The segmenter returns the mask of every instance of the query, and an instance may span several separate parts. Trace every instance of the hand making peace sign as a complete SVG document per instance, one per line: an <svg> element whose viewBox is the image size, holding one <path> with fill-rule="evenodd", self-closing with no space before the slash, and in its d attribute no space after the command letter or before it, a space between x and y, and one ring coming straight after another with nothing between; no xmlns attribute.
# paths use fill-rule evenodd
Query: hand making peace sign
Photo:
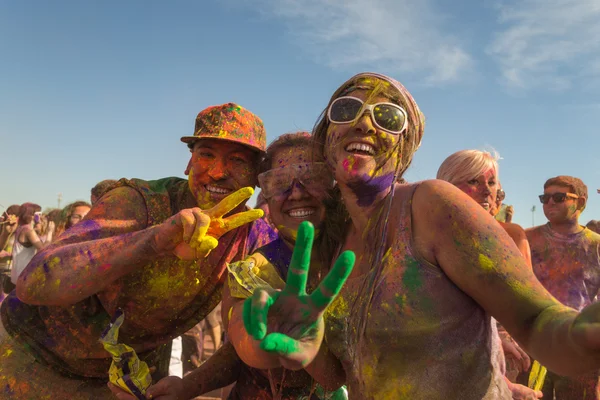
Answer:
<svg viewBox="0 0 600 400"><path fill-rule="evenodd" d="M355 256L353 252L347 251L341 254L331 270L315 290L308 296L306 290L314 232L312 224L305 221L300 226L288 273L286 286L280 291L260 289L256 290L253 295L244 302L243 317L246 330L255 340L261 340L260 346L264 351L276 353L283 367L293 370L301 369L310 364L317 354L321 345L324 333L323 313L339 293L354 266Z"/></svg>
<svg viewBox="0 0 600 400"><path fill-rule="evenodd" d="M254 191L251 187L245 187L231 194L209 210L202 210L198 208L184 209L163 223L155 238L156 244L159 250L171 252L181 259L188 260L203 258L207 256L211 250L217 247L219 238L227 232L262 217L264 213L259 209L254 209L238 213L230 216L224 217L244 201L251 197Z"/></svg>

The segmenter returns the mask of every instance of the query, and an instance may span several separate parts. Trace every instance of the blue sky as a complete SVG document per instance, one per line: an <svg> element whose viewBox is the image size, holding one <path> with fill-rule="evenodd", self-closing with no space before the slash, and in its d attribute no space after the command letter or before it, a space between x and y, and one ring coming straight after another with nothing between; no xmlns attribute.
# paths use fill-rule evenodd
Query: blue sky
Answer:
<svg viewBox="0 0 600 400"><path fill-rule="evenodd" d="M388 74L401 81L411 91L427 118L424 140L406 177L410 181L432 178L443 159L458 149L494 147L501 155L500 174L510 204L516 206L516 222L528 228L532 222L531 206L536 204L535 223L546 222L537 199L547 178L563 173L583 178L590 190L590 200L581 220L600 219L600 133L600 7L596 0L447 1L361 0L87 1L0 1L0 147L2 154L0 201L2 205L32 201L47 207L56 206L58 192L63 194L62 204L89 197L89 188L105 178L182 176L190 153L179 137L192 134L195 115L206 106L234 101L263 118L270 141L283 132L311 129L334 89L353 74L367 70Z"/></svg>

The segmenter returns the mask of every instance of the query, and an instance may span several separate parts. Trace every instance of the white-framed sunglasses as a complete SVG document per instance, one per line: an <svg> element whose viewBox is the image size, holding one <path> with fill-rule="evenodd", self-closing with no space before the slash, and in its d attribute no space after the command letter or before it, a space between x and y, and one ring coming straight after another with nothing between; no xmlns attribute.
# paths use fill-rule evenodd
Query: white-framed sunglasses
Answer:
<svg viewBox="0 0 600 400"><path fill-rule="evenodd" d="M400 135L407 127L408 119L406 111L397 104L387 102L383 102L372 104L367 104L361 99L351 96L343 96L334 100L329 107L327 115L330 122L337 124L347 124L355 122L363 115L365 111L369 111L374 124L380 129L391 134Z"/></svg>

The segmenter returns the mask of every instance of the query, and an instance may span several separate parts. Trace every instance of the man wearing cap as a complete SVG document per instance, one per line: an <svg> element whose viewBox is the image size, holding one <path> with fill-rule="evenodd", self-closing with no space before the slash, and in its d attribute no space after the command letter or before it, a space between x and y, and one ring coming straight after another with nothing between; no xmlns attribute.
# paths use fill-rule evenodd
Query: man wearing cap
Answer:
<svg viewBox="0 0 600 400"><path fill-rule="evenodd" d="M222 285L226 274L226 263L241 259L274 238L274 232L260 218L263 212L255 210L245 211L244 204L256 183L256 166L266 147L266 136L262 122L257 116L236 104L230 103L205 109L197 116L194 135L182 138L192 153L185 172L187 180L173 177L152 181L122 179L95 204L83 221L64 233L57 242L37 254L21 275L15 292L5 300L0 311L0 353L3 357L0 366L0 397L10 399L40 399L53 398L86 399L111 398L106 384L111 359L98 340L118 310L124 311L125 321L119 331L119 341L133 347L140 358L156 369L154 382L165 375L168 367L170 341L201 321L220 302Z"/></svg>

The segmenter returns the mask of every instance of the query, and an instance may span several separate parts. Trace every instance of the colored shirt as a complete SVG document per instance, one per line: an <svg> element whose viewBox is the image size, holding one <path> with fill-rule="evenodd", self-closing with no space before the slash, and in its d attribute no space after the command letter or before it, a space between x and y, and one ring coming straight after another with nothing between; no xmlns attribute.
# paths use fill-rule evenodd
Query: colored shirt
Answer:
<svg viewBox="0 0 600 400"><path fill-rule="evenodd" d="M564 235L556 232L547 224L526 230L531 250L533 270L537 278L548 291L562 303L577 310L580 310L596 301L600 285L600 235L586 228L577 234Z"/></svg>
<svg viewBox="0 0 600 400"><path fill-rule="evenodd" d="M408 184L396 188L395 198L402 207L389 221L389 249L382 258L381 264L373 267L368 273L348 279L340 294L325 313L325 339L330 350L341 362L345 370L350 398L386 400L445 400L450 399L473 400L512 399L511 394L501 374L498 354L501 350L498 336L486 311L453 283L440 267L423 259L413 246L411 203L414 191L418 185ZM365 333L360 335L360 311L367 301L366 280L375 279L377 268L381 269L366 316Z"/></svg>
<svg viewBox="0 0 600 400"><path fill-rule="evenodd" d="M135 349L141 359L161 369L164 363L164 354L160 350L174 338L186 332L203 319L221 301L221 289L226 277L226 263L241 259L274 238L275 234L263 221L259 220L227 233L219 239L219 246L210 253L207 259L196 261L180 260L174 256L160 257L112 283L102 291L75 304L63 307L49 306L33 306L20 302L14 293L3 302L0 313L5 328L14 338L28 347L38 360L49 364L67 374L78 376L106 378L111 361L110 356L103 348L98 339L119 308L125 312L125 321L119 332L119 340ZM188 189L187 181L180 178L166 178L155 181L129 180L123 179L116 185L131 187L141 194L145 202L148 216L147 228L161 223L184 208ZM85 220L81 224L94 222Z"/></svg>

